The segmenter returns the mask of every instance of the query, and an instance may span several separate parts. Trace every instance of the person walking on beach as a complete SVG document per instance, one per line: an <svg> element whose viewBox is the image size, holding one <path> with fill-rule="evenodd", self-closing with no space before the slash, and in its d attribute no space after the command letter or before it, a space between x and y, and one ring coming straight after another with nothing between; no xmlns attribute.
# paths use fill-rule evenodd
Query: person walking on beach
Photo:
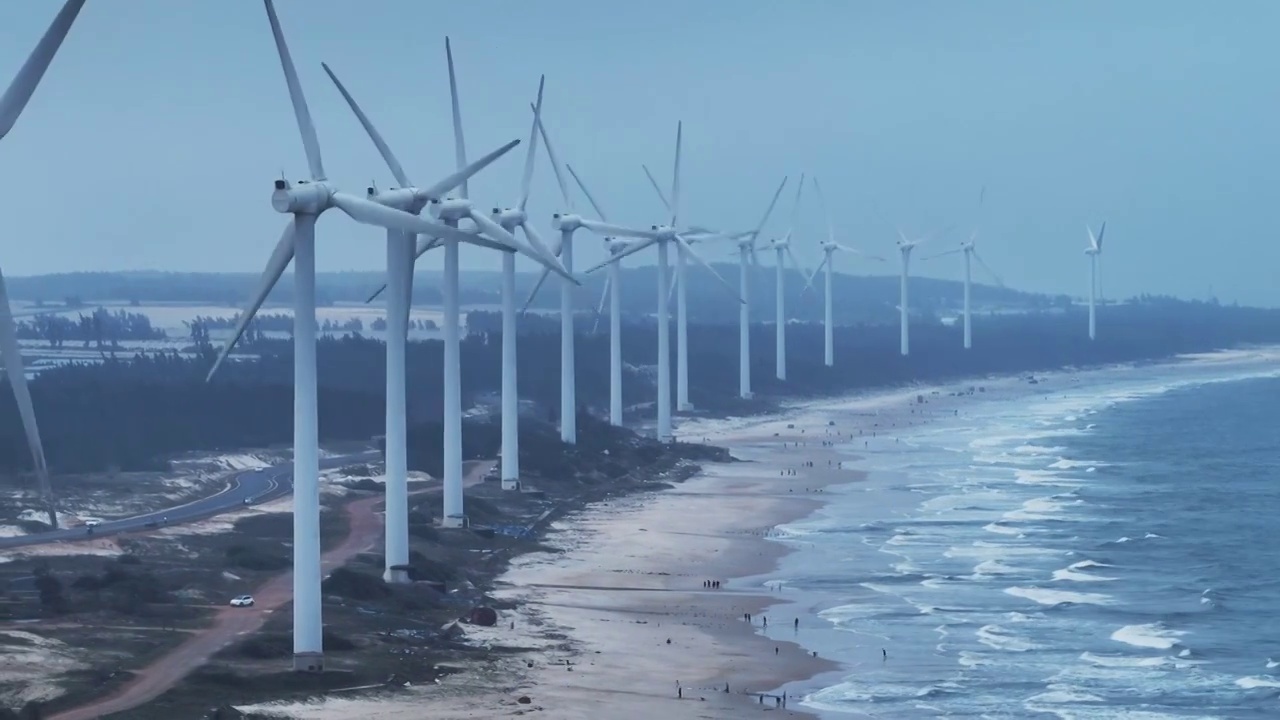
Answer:
<svg viewBox="0 0 1280 720"><path fill-rule="evenodd" d="M799 622L799 618L796 618L793 625L794 629L798 631Z"/></svg>

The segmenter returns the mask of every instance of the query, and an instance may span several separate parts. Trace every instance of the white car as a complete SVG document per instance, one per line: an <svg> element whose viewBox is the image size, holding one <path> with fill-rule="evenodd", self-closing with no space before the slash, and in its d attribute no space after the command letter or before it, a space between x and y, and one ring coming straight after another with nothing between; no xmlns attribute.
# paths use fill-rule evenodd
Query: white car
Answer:
<svg viewBox="0 0 1280 720"><path fill-rule="evenodd" d="M254 605L254 598L250 595L241 595L230 600L230 605L234 607L249 607Z"/></svg>

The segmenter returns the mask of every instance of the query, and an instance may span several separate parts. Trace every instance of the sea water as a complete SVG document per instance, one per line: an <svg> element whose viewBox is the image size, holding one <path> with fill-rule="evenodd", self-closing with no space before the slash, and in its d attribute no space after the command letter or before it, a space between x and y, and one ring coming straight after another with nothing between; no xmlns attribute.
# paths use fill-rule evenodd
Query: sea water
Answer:
<svg viewBox="0 0 1280 720"><path fill-rule="evenodd" d="M827 491L829 504L811 518L781 529L796 549L780 571L790 611L804 618L798 632L786 616L770 631L841 662L845 669L804 701L824 717L1089 718L1280 718L1280 400L1280 379L1274 363L1197 362L1057 375L1019 399L965 401L959 415L885 432L850 447L871 479Z"/></svg>

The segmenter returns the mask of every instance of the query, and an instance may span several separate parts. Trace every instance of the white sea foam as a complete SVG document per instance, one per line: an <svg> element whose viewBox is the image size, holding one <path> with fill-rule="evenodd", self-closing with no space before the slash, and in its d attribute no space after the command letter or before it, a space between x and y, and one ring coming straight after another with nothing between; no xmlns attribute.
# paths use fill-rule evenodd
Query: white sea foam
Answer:
<svg viewBox="0 0 1280 720"><path fill-rule="evenodd" d="M1092 469L1100 464L1092 461L1087 461L1071 460L1063 458L1059 459L1047 467L1054 469L1068 469L1081 468Z"/></svg>
<svg viewBox="0 0 1280 720"><path fill-rule="evenodd" d="M1033 702L1055 704L1085 703L1092 702L1104 702L1104 698L1088 693L1085 689L1067 685L1051 685L1049 691L1028 698L1028 702Z"/></svg>
<svg viewBox="0 0 1280 720"><path fill-rule="evenodd" d="M1121 668L1157 667L1168 664L1170 659L1163 657L1145 657L1100 655L1085 651L1079 658L1084 661L1098 667Z"/></svg>
<svg viewBox="0 0 1280 720"><path fill-rule="evenodd" d="M1111 604L1112 598L1106 594L1075 592L1033 587L1020 587L1016 586L1004 589L1006 594L1027 599L1043 605L1053 606L1065 603L1078 604L1101 605Z"/></svg>
<svg viewBox="0 0 1280 720"><path fill-rule="evenodd" d="M1269 669L1273 669L1280 666L1280 662L1277 662L1268 657L1265 667Z"/></svg>
<svg viewBox="0 0 1280 720"><path fill-rule="evenodd" d="M1058 570L1053 573L1053 579L1058 581L1081 582L1099 582L1112 581L1117 578L1106 576L1090 574L1082 571L1088 568L1101 567L1102 565L1093 561L1085 560L1073 564L1063 569Z"/></svg>
<svg viewBox="0 0 1280 720"><path fill-rule="evenodd" d="M975 541L971 546L953 546L943 553L944 557L951 558L970 558L986 560L990 559L996 560L1008 557L1027 556L1060 555L1061 551L1046 548L1003 544L980 541Z"/></svg>
<svg viewBox="0 0 1280 720"><path fill-rule="evenodd" d="M1262 676L1249 676L1240 678L1235 681L1236 685L1244 689L1271 688L1280 688L1280 679Z"/></svg>
<svg viewBox="0 0 1280 720"><path fill-rule="evenodd" d="M1123 626L1111 635L1112 640L1137 647L1165 650L1171 649L1178 644L1178 638L1186 634L1185 632L1172 630L1159 623L1152 623L1148 624Z"/></svg>
<svg viewBox="0 0 1280 720"><path fill-rule="evenodd" d="M1016 536L1022 536L1023 533L1019 529L1010 527L996 523L990 523L983 527L985 531L998 534Z"/></svg>
<svg viewBox="0 0 1280 720"><path fill-rule="evenodd" d="M1018 574L1026 571L1021 569L1001 563L997 560L986 560L974 566L974 574L981 576L1008 575Z"/></svg>
<svg viewBox="0 0 1280 720"><path fill-rule="evenodd" d="M987 625L980 628L976 631L977 639L983 644L998 650L1013 652L1024 652L1042 647L1028 639L1011 632L999 625Z"/></svg>

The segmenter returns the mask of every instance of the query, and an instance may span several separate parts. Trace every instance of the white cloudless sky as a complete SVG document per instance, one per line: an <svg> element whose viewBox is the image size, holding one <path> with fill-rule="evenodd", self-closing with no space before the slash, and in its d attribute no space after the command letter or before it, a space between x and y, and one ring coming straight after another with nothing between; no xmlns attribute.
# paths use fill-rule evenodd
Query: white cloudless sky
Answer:
<svg viewBox="0 0 1280 720"><path fill-rule="evenodd" d="M319 64L328 61L381 130L415 182L427 185L454 169L443 37L454 43L469 158L514 138L526 139L538 75L548 76L543 117L562 158L578 170L613 222L649 226L665 217L639 166L644 162L669 186L677 120L684 121L683 220L737 230L753 226L781 177L792 177L768 230L785 232L800 172L821 179L840 240L889 257L896 223L912 234L954 226L936 245L945 250L978 227L980 253L1013 287L1080 295L1086 286L1085 225L1108 221L1103 290L1109 297L1151 292L1280 306L1275 212L1280 145L1277 135L1280 2L1262 0L1209 3L1187 0L1040 2L1009 0L591 1L278 0L277 9L315 119L330 180L354 192L395 183ZM89 0L26 112L0 148L0 264L9 275L112 269L260 271L285 220L270 207L271 182L284 171L291 180L306 177L306 164L263 6L258 0ZM317 265L322 270L382 268L384 234L330 211L319 224ZM0 83L7 84L62 3L58 0L0 3ZM471 195L481 207L511 205L518 194L523 145L472 181ZM540 152L530 209L550 239L550 214L563 208L545 154ZM812 266L825 227L809 186L797 226L796 253ZM913 264L924 275L959 278L958 257ZM580 233L579 268L604 256L594 237ZM498 268L494 254L464 250L464 267ZM840 259L842 271L889 272L896 267ZM729 260L731 252L707 246L704 255Z"/></svg>

